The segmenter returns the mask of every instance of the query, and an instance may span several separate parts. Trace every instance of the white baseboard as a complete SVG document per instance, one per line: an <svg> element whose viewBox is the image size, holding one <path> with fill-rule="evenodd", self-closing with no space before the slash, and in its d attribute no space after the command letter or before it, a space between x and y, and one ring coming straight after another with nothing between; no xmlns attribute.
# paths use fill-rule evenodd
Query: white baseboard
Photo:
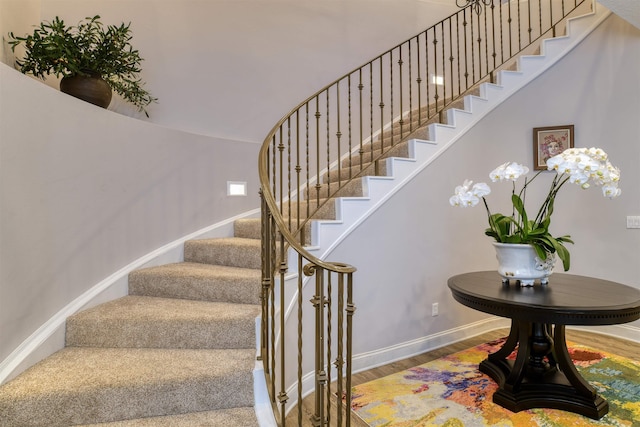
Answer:
<svg viewBox="0 0 640 427"><path fill-rule="evenodd" d="M638 343L640 344L640 326L636 326L625 324L619 325L593 326L568 326L567 329L573 329L602 334Z"/></svg>
<svg viewBox="0 0 640 427"><path fill-rule="evenodd" d="M393 346L366 353L355 355L353 359L353 373L360 372L437 349L485 333L502 328L509 328L511 324L509 319L498 317L491 317L487 319L466 325ZM640 327L623 324L621 325L593 326L570 326L567 328L601 334L640 343Z"/></svg>
<svg viewBox="0 0 640 427"><path fill-rule="evenodd" d="M255 405L254 408L259 425L259 427L277 427L277 423L274 415L273 408L271 404L267 387L265 374L261 361L256 361L254 371L253 369Z"/></svg>
<svg viewBox="0 0 640 427"><path fill-rule="evenodd" d="M390 363L418 355L427 352L500 328L509 328L511 323L507 318L491 317L484 320L476 322L427 336L414 340L366 353L355 355L353 359L353 373L361 372Z"/></svg>

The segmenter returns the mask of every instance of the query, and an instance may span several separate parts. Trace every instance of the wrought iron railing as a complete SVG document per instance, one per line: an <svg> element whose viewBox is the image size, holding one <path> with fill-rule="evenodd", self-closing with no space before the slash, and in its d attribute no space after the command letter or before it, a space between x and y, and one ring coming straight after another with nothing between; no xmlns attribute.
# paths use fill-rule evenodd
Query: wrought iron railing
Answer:
<svg viewBox="0 0 640 427"><path fill-rule="evenodd" d="M534 53L541 40L562 33L567 17L590 11L592 0L494 0L493 4L477 10L468 6L342 77L305 100L279 121L266 138L259 155L259 175L261 179L263 260L261 352L272 402L280 424L285 426L288 409L298 402L294 425L302 424L302 399L308 391L316 394L312 425L350 425L349 413L351 370L352 316L355 309L352 296L354 267L341 263L331 263L318 258L307 250L312 219L332 218L335 212L334 199L355 187L356 177L379 174L380 159L403 152L403 141L423 132L428 123L442 120L444 111L483 81L495 82L496 71L512 66L517 55Z"/></svg>

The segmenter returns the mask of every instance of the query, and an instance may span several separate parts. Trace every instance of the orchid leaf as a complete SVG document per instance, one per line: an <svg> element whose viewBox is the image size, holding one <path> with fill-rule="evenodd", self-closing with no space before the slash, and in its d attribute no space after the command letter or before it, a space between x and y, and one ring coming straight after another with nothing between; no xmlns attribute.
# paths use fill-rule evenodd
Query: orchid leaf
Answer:
<svg viewBox="0 0 640 427"><path fill-rule="evenodd" d="M568 250L566 249L562 243L555 241L554 240L556 250L559 258L562 260L563 264L564 271L568 271L570 267L570 254Z"/></svg>
<svg viewBox="0 0 640 427"><path fill-rule="evenodd" d="M538 244L534 243L532 245L535 250L538 257L543 260L546 260L547 256L547 251L542 247Z"/></svg>
<svg viewBox="0 0 640 427"><path fill-rule="evenodd" d="M562 236L555 239L559 241L565 243L563 242L574 244L573 240L571 239L569 235L564 235L566 236Z"/></svg>
<svg viewBox="0 0 640 427"><path fill-rule="evenodd" d="M524 224L522 228L525 234L528 234L529 228L529 223L523 201L518 195L514 194L512 196L512 202L515 209L518 213L521 219L521 223Z"/></svg>

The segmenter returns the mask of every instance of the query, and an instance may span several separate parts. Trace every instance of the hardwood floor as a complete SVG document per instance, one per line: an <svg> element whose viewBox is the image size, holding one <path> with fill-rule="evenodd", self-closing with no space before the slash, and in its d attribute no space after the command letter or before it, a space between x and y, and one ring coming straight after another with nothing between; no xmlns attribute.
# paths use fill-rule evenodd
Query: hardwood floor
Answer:
<svg viewBox="0 0 640 427"><path fill-rule="evenodd" d="M352 375L353 385L365 383L436 359L446 355L508 335L508 329L499 329L422 354ZM630 358L640 358L640 344L606 335L567 328L566 335L568 341L604 350L622 356ZM314 410L314 396L310 395L304 399L301 409L301 421L299 422L298 407L291 410L286 419L286 426L313 427L311 420ZM362 422L357 416L351 416L351 425L355 427L367 427L366 423ZM335 403L331 412L331 426L336 426Z"/></svg>

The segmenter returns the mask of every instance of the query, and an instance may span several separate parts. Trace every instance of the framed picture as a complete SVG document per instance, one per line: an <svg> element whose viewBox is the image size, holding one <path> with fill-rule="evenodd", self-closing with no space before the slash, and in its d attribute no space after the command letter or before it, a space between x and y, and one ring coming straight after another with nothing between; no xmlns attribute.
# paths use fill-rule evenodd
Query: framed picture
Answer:
<svg viewBox="0 0 640 427"><path fill-rule="evenodd" d="M546 162L549 158L559 154L566 149L574 147L574 125L565 125L561 126L541 127L533 128L534 170L542 170L546 169Z"/></svg>

